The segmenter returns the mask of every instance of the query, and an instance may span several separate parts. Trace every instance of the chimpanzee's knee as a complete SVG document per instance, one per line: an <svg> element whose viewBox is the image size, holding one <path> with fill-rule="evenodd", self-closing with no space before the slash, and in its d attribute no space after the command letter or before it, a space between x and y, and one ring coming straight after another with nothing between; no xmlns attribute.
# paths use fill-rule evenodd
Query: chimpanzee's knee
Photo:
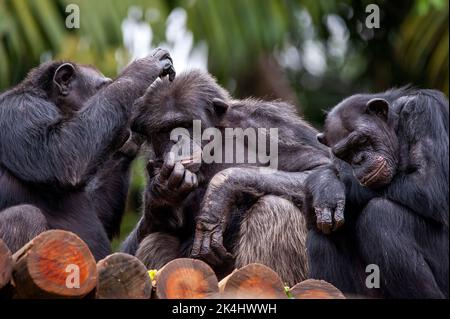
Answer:
<svg viewBox="0 0 450 319"><path fill-rule="evenodd" d="M17 251L28 242L42 232L48 229L47 221L46 218L40 209L31 205L19 205L10 207L0 212L0 237L6 244L13 253Z"/></svg>
<svg viewBox="0 0 450 319"><path fill-rule="evenodd" d="M293 285L307 278L306 236L307 234L306 226L306 222L303 214L293 203L283 198L271 195L267 195L259 199L249 210L246 214L240 226L238 241L234 252L236 260L236 267L241 267L250 263L260 263L272 268L281 276L282 280L290 285Z"/></svg>
<svg viewBox="0 0 450 319"><path fill-rule="evenodd" d="M180 242L178 238L174 236L168 234L156 232L157 233L152 233L145 237L139 245L135 255L139 260L141 260L148 269L159 269L172 260L180 257Z"/></svg>

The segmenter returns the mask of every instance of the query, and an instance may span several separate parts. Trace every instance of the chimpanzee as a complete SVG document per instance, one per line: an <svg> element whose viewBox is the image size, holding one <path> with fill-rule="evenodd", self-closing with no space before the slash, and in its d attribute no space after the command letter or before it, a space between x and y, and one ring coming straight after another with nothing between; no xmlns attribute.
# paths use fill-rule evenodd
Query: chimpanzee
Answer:
<svg viewBox="0 0 450 319"><path fill-rule="evenodd" d="M118 229L126 194L128 166L135 152L131 142L136 139L129 137L129 116L134 100L141 96L157 77L168 75L172 81L175 74L170 56L165 50L157 49L147 57L133 62L112 82L93 67L67 62L48 62L32 70L21 84L0 95L0 237L14 252L40 232L49 229L61 229L74 232L87 243L97 260L110 253L109 239ZM131 141L123 145L127 138Z"/></svg>
<svg viewBox="0 0 450 319"><path fill-rule="evenodd" d="M252 262L259 262L275 269L286 282L291 285L306 278L307 268L305 247L306 231L306 221L303 214L305 198L304 185L309 171L322 170L321 179L329 169L328 177L318 181L314 194L315 206L319 210L327 209L328 213L338 219L343 215L344 188L332 168L327 148L316 141L316 130L302 120L291 105L279 101L267 102L254 99L232 100L228 93L209 74L199 71L191 71L178 76L172 84L167 81L156 82L136 104L132 125L132 130L147 136L156 157L148 165L150 179L145 192L145 209L143 217L125 242L122 249L137 256L150 268L158 268L174 258L191 256L205 260L215 269L220 278L235 266L239 267ZM263 151L264 155L270 142L276 142L277 168L259 159L255 162L250 161L252 144L250 137L253 131L264 141L255 152ZM244 140L242 150L238 151L238 137L234 135L236 152L229 161L225 160L232 152L218 135L227 137L227 129L241 129L249 135ZM173 148L182 140L170 136L180 128L188 137L185 141L191 153L176 160L177 150ZM200 121L202 140L195 140L195 119ZM207 147L218 138L217 149ZM219 160L205 160L206 152ZM277 136L269 134L271 128L278 128ZM322 226L322 220L318 220L318 225ZM209 127L217 130L208 131Z"/></svg>
<svg viewBox="0 0 450 319"><path fill-rule="evenodd" d="M327 117L324 132L318 135L319 141L330 147L341 179L346 186L345 226L330 235L325 235L311 228L307 240L311 277L329 281L346 293L388 298L441 298L449 296L449 246L448 213L449 205L449 104L443 94L437 91L402 88L378 94L359 94L346 99L331 110ZM372 264L379 266L380 289L372 288L377 279L369 279L370 289L366 285L366 276L373 274L374 268L365 268Z"/></svg>

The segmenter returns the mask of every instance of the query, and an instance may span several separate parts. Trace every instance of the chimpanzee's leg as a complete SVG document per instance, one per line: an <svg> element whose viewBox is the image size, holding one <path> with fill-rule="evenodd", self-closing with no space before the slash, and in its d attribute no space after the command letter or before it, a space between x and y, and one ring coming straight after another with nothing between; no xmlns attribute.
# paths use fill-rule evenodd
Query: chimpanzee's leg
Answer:
<svg viewBox="0 0 450 319"><path fill-rule="evenodd" d="M448 238L444 238L446 233L448 237L448 228L446 230L431 221L415 214L409 210L386 199L377 198L370 201L363 210L357 222L356 233L360 253L365 263L378 265L380 272L380 290L386 298L443 298L448 296L448 269L449 265L448 244Z"/></svg>
<svg viewBox="0 0 450 319"><path fill-rule="evenodd" d="M350 235L352 231L348 224L341 229L328 235L323 233L314 227L308 232L307 241L307 246L309 269L309 278L324 280L334 285L345 294L350 296L357 297L363 294L367 295L365 288L365 274L364 269L357 255L356 246ZM369 295L373 297L380 296L369 291Z"/></svg>
<svg viewBox="0 0 450 319"><path fill-rule="evenodd" d="M47 221L46 218L39 208L31 205L19 205L10 207L0 212L0 237L6 244L13 253L17 251L28 242L42 232L48 229Z"/></svg>
<svg viewBox="0 0 450 319"><path fill-rule="evenodd" d="M180 242L178 238L169 234L160 232L155 232L157 233L152 233L146 236L139 245L135 255L137 258L141 260L148 269L158 269L162 268L165 264L172 260L180 257Z"/></svg>
<svg viewBox="0 0 450 319"><path fill-rule="evenodd" d="M236 259L235 263L236 267L241 267L250 263L261 263L275 270L281 277L284 282L291 286L307 278L306 234L307 235L305 218L301 211L290 201L276 196L268 195L260 198L245 214L240 226L238 240L234 247L234 255Z"/></svg>

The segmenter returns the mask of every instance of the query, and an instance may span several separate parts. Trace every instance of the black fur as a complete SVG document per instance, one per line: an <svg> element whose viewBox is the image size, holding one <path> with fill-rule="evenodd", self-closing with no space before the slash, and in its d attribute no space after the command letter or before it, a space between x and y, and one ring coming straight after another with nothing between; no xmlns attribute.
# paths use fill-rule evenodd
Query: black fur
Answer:
<svg viewBox="0 0 450 319"><path fill-rule="evenodd" d="M0 237L14 252L39 232L48 229L61 229L74 232L86 242L98 260L110 253L109 239L117 232L124 206L128 179L128 167L131 160L130 156L118 150L127 137L130 110L134 102L158 76L167 74L167 65L172 63L166 51L158 50L148 57L134 62L128 66L114 82L105 78L93 68L68 62L48 62L31 71L23 82L0 96L0 225ZM36 225L39 231L32 229L28 225Z"/></svg>
<svg viewBox="0 0 450 319"><path fill-rule="evenodd" d="M346 186L346 206L345 215L346 223L342 229L326 237L312 228L308 236L308 247L311 277L329 281L346 293L389 298L449 298L449 256L448 252L449 176L449 110L448 101L442 93L430 90L399 89L371 95L359 95L348 98L333 109L327 117L324 134L318 137L328 145L336 156L335 162L341 178ZM380 267L381 289L368 289L365 285L365 267L369 264L376 264ZM357 146L343 143L354 132L370 137L360 139ZM371 168L380 163L384 165L376 175ZM368 186L360 185L361 181Z"/></svg>
<svg viewBox="0 0 450 319"><path fill-rule="evenodd" d="M304 202L304 187L307 171L328 169L331 163L327 149L318 143L315 137L317 132L300 118L291 105L278 101L268 102L254 99L232 100L229 95L209 74L196 71L191 71L177 77L173 83L163 81L156 83L142 98L138 99L132 128L148 137L157 156L149 169L151 179L145 194L145 210L143 218L123 246L124 251L138 255L150 268L159 267L176 256L201 258L213 265L220 276L224 275L234 266L240 267L249 262L262 262L274 268L287 283L293 284L306 278L305 228L306 223L302 213ZM170 131L177 127L184 127L192 131L192 120L201 120L202 128L215 127L223 132L225 128L279 128L278 139L279 170L270 174L262 174L257 167L264 164L232 163L202 163L200 167L183 166L166 157L173 143L169 138ZM268 232L241 231L259 226L261 230L277 224L277 232ZM343 186L342 193L337 188L328 198L344 196ZM322 185L328 184L328 180L322 180ZM167 236L174 237L168 241ZM282 230L290 229L289 233Z"/></svg>

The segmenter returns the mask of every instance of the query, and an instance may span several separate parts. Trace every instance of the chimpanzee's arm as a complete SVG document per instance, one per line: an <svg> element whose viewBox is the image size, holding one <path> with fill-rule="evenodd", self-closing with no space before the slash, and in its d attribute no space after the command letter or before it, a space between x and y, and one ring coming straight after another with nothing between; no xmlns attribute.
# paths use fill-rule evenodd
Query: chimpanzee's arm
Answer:
<svg viewBox="0 0 450 319"><path fill-rule="evenodd" d="M261 167L236 167L223 170L216 174L211 180L207 190L203 199L201 211L197 219L197 223L194 243L191 256L195 258L207 259L210 264L220 264L225 260L230 257L223 245L223 235L231 218L230 213L239 196L252 196L257 198L267 194L275 195L286 198L298 206L301 210L305 210L305 179L309 173L284 172Z"/></svg>
<svg viewBox="0 0 450 319"><path fill-rule="evenodd" d="M145 192L144 204L145 202L144 214L135 228L125 241L122 247L123 251L131 254L135 253L141 241L148 235L155 232L166 233L175 233L185 225L185 220L184 203L186 198L193 190L197 188L197 176L188 170L179 162L175 162L173 153L168 153L167 157L161 167L156 174L152 161L147 165L150 181Z"/></svg>
<svg viewBox="0 0 450 319"><path fill-rule="evenodd" d="M53 126L59 114L55 105L42 97L26 92L21 93L11 90L0 97L0 161L3 166L20 179L27 182L53 184L63 187L74 187L83 184L99 163L110 151L117 137L123 130L128 120L128 113L133 103L158 76L165 74L168 60L168 54L161 50L153 56L136 61L126 68L114 82L101 90L94 96L88 100L82 109L69 120L61 122L57 127Z"/></svg>
<svg viewBox="0 0 450 319"><path fill-rule="evenodd" d="M154 200L148 196L148 192L146 192L145 200L146 204L145 205L144 214L141 218L138 223L122 244L120 251L134 255L143 239L148 235L155 232L172 234L176 232L176 230L183 226L183 207L180 205L167 205L161 206L157 205L153 205Z"/></svg>
<svg viewBox="0 0 450 319"><path fill-rule="evenodd" d="M129 185L130 166L137 154L144 139L135 133L128 135L128 139L122 147L111 156L111 158L104 162L87 186L86 191L90 197L93 205L103 225L110 240L115 236L119 234L121 220L125 209L126 201Z"/></svg>
<svg viewBox="0 0 450 319"><path fill-rule="evenodd" d="M417 95L407 98L400 114L398 130L399 142L404 147L400 150L404 167L400 167L401 171L396 175L384 194L388 198L410 209L418 214L428 217L448 226L448 216L449 199L448 195L449 175L449 146L448 142L449 112L448 102L442 94L436 91L426 90L421 90Z"/></svg>

